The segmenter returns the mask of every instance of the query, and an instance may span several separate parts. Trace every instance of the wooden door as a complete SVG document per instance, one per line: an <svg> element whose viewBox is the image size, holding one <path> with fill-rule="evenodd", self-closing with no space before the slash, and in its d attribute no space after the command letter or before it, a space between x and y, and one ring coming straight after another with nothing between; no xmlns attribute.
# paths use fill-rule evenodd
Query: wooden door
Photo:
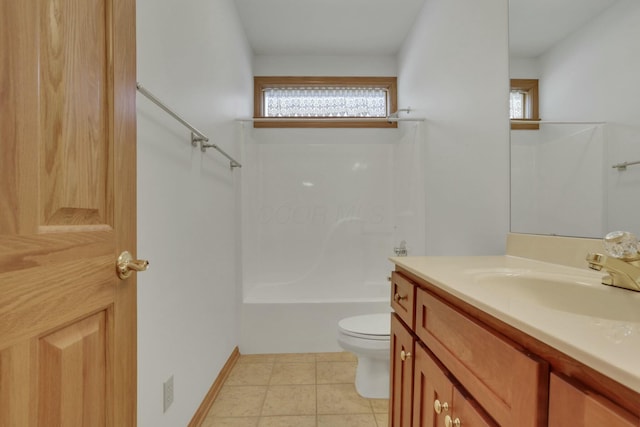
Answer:
<svg viewBox="0 0 640 427"><path fill-rule="evenodd" d="M413 387L414 351L415 342L413 337L409 331L399 319L397 314L393 313L391 317L391 348L390 361L391 365L390 374L391 399L390 404L390 427L410 427L412 422Z"/></svg>
<svg viewBox="0 0 640 427"><path fill-rule="evenodd" d="M116 256L124 249L136 254L135 95L135 0L0 0L0 426L20 427L41 426L133 426L136 422L136 276L120 281L115 273Z"/></svg>

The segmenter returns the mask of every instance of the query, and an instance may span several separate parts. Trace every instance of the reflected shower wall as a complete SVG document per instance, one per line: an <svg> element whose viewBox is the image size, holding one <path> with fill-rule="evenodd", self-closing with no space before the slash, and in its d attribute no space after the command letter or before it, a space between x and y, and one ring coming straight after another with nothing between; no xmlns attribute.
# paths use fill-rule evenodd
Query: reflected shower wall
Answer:
<svg viewBox="0 0 640 427"><path fill-rule="evenodd" d="M603 234L606 221L606 169L608 165L605 141L606 125L560 124L540 124L540 131L511 131L511 232L523 233L562 235L600 238Z"/></svg>

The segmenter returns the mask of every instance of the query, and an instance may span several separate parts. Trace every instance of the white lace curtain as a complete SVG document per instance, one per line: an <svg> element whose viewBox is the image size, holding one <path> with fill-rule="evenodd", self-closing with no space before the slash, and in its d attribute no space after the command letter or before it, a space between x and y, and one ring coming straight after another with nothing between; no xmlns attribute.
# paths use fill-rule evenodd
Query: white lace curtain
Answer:
<svg viewBox="0 0 640 427"><path fill-rule="evenodd" d="M525 119L525 94L520 91L510 91L510 119Z"/></svg>
<svg viewBox="0 0 640 427"><path fill-rule="evenodd" d="M388 116L387 105L387 90L378 88L273 88L264 90L264 117L384 117Z"/></svg>

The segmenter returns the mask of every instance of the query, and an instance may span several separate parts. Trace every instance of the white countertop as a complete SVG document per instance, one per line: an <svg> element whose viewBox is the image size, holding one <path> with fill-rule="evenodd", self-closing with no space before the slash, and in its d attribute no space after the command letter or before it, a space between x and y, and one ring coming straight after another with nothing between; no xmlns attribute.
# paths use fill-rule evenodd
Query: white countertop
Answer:
<svg viewBox="0 0 640 427"><path fill-rule="evenodd" d="M393 263L455 296L600 372L635 391L640 393L640 293L606 286L599 283L603 273L511 256L435 257L419 256L390 258ZM595 287L599 303L594 304L593 298L583 304L586 308L576 311L552 308L554 299L560 300L560 292L556 292L557 285L546 290L550 304L542 304L519 294L510 294L482 284L475 280L485 274L497 273L505 276L531 273L575 279L581 283L576 290L581 291L580 286ZM575 300L570 303L581 308L581 292L575 292Z"/></svg>

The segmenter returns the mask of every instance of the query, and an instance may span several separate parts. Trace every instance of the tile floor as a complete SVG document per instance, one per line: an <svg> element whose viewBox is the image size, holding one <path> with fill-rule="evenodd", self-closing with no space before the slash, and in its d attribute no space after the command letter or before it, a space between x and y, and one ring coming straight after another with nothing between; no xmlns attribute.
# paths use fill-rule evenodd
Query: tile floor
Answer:
<svg viewBox="0 0 640 427"><path fill-rule="evenodd" d="M355 390L354 382L356 365L356 357L349 352L336 353L283 354L261 355L241 355L217 397L202 427L386 427L388 423L388 399L366 399L359 396Z"/></svg>

